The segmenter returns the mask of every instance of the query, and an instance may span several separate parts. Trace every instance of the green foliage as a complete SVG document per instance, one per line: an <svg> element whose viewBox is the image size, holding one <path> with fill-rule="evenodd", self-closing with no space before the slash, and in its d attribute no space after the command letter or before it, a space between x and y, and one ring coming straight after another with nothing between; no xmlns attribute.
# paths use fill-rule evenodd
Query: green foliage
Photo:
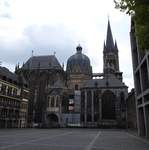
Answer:
<svg viewBox="0 0 149 150"><path fill-rule="evenodd" d="M121 10L122 11L127 13L125 14L134 14L135 6L135 0L114 0L115 6L116 8Z"/></svg>
<svg viewBox="0 0 149 150"><path fill-rule="evenodd" d="M121 10L122 11L127 13L125 14L134 15L135 25L136 33L137 38L138 36L138 42L139 48L143 50L148 49L149 49L149 0L114 0L116 8Z"/></svg>

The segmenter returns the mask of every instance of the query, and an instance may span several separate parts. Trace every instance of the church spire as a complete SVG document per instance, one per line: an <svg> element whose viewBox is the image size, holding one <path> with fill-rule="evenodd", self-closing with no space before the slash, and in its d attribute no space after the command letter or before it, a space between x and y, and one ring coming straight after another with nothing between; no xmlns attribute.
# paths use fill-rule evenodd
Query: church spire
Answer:
<svg viewBox="0 0 149 150"><path fill-rule="evenodd" d="M106 44L106 51L109 52L113 51L115 48L112 34L110 23L109 19L108 21L107 33Z"/></svg>
<svg viewBox="0 0 149 150"><path fill-rule="evenodd" d="M119 72L119 62L118 49L116 40L114 41L116 42L114 42L111 29L110 22L108 18L108 22L106 42L104 42L104 48L103 52L104 56L103 54L104 64L104 73L107 74L116 74L114 73Z"/></svg>

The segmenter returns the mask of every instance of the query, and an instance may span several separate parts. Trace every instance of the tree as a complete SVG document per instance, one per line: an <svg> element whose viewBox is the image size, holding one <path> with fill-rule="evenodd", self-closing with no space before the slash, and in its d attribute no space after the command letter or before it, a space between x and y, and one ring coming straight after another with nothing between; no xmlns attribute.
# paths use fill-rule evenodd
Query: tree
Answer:
<svg viewBox="0 0 149 150"><path fill-rule="evenodd" d="M144 50L149 50L149 0L114 0L115 4L115 8L120 9L120 11L126 12L126 14L132 15L134 19L135 23L136 34L138 41L139 49Z"/></svg>

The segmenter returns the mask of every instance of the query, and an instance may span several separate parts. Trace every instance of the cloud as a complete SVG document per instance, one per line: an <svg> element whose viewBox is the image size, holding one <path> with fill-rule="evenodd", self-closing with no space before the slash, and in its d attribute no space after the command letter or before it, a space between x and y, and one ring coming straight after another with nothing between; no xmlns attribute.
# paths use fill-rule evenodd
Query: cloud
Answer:
<svg viewBox="0 0 149 150"><path fill-rule="evenodd" d="M24 30L23 35L27 38L30 43L30 47L35 51L35 55L52 54L55 52L56 52L56 54L60 60L60 62L64 61L71 55L75 52L74 50L76 46L76 42L77 37L75 34L75 33L69 31L62 25L52 26L46 25L40 26L34 25L29 27L28 27Z"/></svg>
<svg viewBox="0 0 149 150"><path fill-rule="evenodd" d="M41 26L33 25L25 28L21 37L14 39L12 38L14 37L9 38L5 37L0 37L0 41L1 56L0 56L2 60L3 61L7 63L14 64L17 62L21 62L26 61L31 55L31 51L34 50L34 55L50 55L56 52L56 55L61 63L65 61L66 63L67 58L74 53L75 53L75 50L76 44L74 39L78 39L75 37L75 33L67 31L67 30L64 26L60 25L54 26L45 25Z"/></svg>
<svg viewBox="0 0 149 150"><path fill-rule="evenodd" d="M107 22L108 18L107 16L109 13L114 38L116 38L118 43L120 59L120 67L124 74L124 79L131 88L133 84L132 74L131 57L130 50L129 33L130 21L129 17L115 9L114 6L113 0L106 0L102 1L96 0L32 0L0 0L1 7L0 12L0 49L1 53L0 57L0 61L3 61L12 71L12 66L19 62L22 63L28 59L31 55L31 51L34 50L34 55L52 55L56 50L56 55L60 63L66 62L68 58L76 52L75 48L79 42L83 47L83 53L89 56L94 72L102 72L103 66L103 57L102 53L103 49L103 42L106 38Z"/></svg>
<svg viewBox="0 0 149 150"><path fill-rule="evenodd" d="M10 9L10 4L11 0L0 0L0 17L2 18L6 18L10 19L11 18Z"/></svg>

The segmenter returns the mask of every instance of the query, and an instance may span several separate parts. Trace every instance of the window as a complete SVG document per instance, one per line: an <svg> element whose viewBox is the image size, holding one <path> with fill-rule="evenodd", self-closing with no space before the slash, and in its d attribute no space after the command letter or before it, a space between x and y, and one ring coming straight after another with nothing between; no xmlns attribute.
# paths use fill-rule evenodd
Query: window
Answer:
<svg viewBox="0 0 149 150"><path fill-rule="evenodd" d="M0 93L2 88L2 83L0 83Z"/></svg>
<svg viewBox="0 0 149 150"><path fill-rule="evenodd" d="M56 100L56 107L60 106L59 105L59 97L57 95Z"/></svg>
<svg viewBox="0 0 149 150"><path fill-rule="evenodd" d="M6 93L6 85L2 85L1 90L1 92L4 96Z"/></svg>
<svg viewBox="0 0 149 150"><path fill-rule="evenodd" d="M51 98L51 107L54 107L55 100L53 95Z"/></svg>
<svg viewBox="0 0 149 150"><path fill-rule="evenodd" d="M112 120L110 119L115 119L116 115L115 110L115 105L116 97L113 92L112 92L108 90L104 92L102 96L102 119L108 120L108 119Z"/></svg>
<svg viewBox="0 0 149 150"><path fill-rule="evenodd" d="M78 84L75 85L75 90L78 90Z"/></svg>
<svg viewBox="0 0 149 150"><path fill-rule="evenodd" d="M50 97L48 97L47 102L48 107L50 107L50 99L51 101Z"/></svg>

